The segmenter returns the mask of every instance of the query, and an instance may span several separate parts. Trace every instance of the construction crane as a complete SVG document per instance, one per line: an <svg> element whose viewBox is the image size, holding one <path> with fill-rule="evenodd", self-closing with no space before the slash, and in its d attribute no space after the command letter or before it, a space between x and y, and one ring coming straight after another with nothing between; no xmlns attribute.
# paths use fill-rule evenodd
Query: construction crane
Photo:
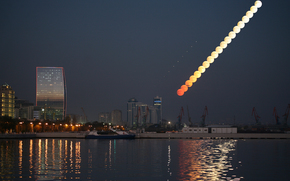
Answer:
<svg viewBox="0 0 290 181"><path fill-rule="evenodd" d="M148 117L149 112L149 108L147 105L146 109L145 114L143 117L143 121L142 126L145 127L146 125L147 115Z"/></svg>
<svg viewBox="0 0 290 181"><path fill-rule="evenodd" d="M85 119L86 124L88 122L87 117L83 108L83 107L80 108L82 109Z"/></svg>
<svg viewBox="0 0 290 181"><path fill-rule="evenodd" d="M138 128L139 126L139 120L141 113L140 107L138 107L137 115L135 116L136 120L135 125L136 123L136 127L134 124L133 122L133 127L134 127Z"/></svg>
<svg viewBox="0 0 290 181"><path fill-rule="evenodd" d="M273 113L276 123L276 125L279 125L280 124L279 119L279 117L277 113L276 107L274 107Z"/></svg>
<svg viewBox="0 0 290 181"><path fill-rule="evenodd" d="M208 111L207 106L205 106L203 115L201 116L202 120L201 125L203 128L205 125L206 114L207 115L208 115Z"/></svg>
<svg viewBox="0 0 290 181"><path fill-rule="evenodd" d="M178 124L179 128L181 128L182 120L182 115L184 115L184 110L182 106L181 108L178 118L177 116L178 120Z"/></svg>
<svg viewBox="0 0 290 181"><path fill-rule="evenodd" d="M257 125L261 123L259 121L260 117L261 116L258 116L257 112L255 108L256 107L253 107L252 112L252 117L254 114L255 120Z"/></svg>
<svg viewBox="0 0 290 181"><path fill-rule="evenodd" d="M191 117L190 116L188 106L187 104L187 108L188 116L189 126L192 127Z"/></svg>
<svg viewBox="0 0 290 181"><path fill-rule="evenodd" d="M287 122L289 114L290 109L290 105L289 103L286 109L284 116L283 114L284 118L284 125L287 126Z"/></svg>

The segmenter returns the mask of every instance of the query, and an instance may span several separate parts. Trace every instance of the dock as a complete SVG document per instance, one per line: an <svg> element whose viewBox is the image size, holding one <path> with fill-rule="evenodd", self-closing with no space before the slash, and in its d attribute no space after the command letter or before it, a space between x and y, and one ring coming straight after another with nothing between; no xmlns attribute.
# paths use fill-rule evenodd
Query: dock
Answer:
<svg viewBox="0 0 290 181"><path fill-rule="evenodd" d="M290 134L282 133L137 133L135 138L144 139L290 139Z"/></svg>
<svg viewBox="0 0 290 181"><path fill-rule="evenodd" d="M290 139L290 134L284 133L155 133L151 132L149 133L136 133L136 139ZM84 139L86 134L86 132L45 132L41 133L32 133L10 134L0 134L0 139L25 139L46 138L53 138L58 139L65 138L80 139Z"/></svg>

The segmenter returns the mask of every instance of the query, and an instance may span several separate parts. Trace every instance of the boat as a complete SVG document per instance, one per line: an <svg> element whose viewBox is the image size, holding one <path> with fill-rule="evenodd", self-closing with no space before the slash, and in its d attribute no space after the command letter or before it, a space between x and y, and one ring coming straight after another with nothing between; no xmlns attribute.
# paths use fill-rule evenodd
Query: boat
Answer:
<svg viewBox="0 0 290 181"><path fill-rule="evenodd" d="M119 131L111 129L111 132L110 133L106 132L104 133L106 134L102 134L102 132L98 132L94 130L95 131L91 131L84 137L87 139L133 139L135 138L135 134L130 134L127 132L123 131Z"/></svg>

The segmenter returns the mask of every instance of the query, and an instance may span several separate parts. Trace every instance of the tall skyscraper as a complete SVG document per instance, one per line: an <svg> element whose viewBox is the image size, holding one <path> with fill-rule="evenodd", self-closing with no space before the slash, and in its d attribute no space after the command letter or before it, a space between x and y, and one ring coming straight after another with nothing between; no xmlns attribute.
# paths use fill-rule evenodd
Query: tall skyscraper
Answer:
<svg viewBox="0 0 290 181"><path fill-rule="evenodd" d="M158 124L159 123L157 117L157 108L153 107L155 106L150 105L149 108L149 116L150 116L149 120L149 124Z"/></svg>
<svg viewBox="0 0 290 181"><path fill-rule="evenodd" d="M139 102L134 98L129 99L127 103L127 126L133 128L138 128L146 126L153 124L157 124L161 123L162 117L162 98L157 96L158 97L155 97L153 102L153 106Z"/></svg>
<svg viewBox="0 0 290 181"><path fill-rule="evenodd" d="M14 118L15 118L15 91L11 89L13 88L6 83L5 84L1 86L1 90L0 91L1 95L0 106L0 110L1 116L8 116Z"/></svg>
<svg viewBox="0 0 290 181"><path fill-rule="evenodd" d="M153 106L156 108L157 118L158 123L161 123L162 121L162 97L156 96L155 98L154 96L153 102Z"/></svg>
<svg viewBox="0 0 290 181"><path fill-rule="evenodd" d="M66 86L65 76L63 67L36 67L36 106L40 107L41 109L41 119L60 120L61 120L65 119L67 103Z"/></svg>
<svg viewBox="0 0 290 181"><path fill-rule="evenodd" d="M137 109L137 105L138 101L134 98L132 98L128 100L127 105L127 126L130 127L136 126L137 122L136 121Z"/></svg>

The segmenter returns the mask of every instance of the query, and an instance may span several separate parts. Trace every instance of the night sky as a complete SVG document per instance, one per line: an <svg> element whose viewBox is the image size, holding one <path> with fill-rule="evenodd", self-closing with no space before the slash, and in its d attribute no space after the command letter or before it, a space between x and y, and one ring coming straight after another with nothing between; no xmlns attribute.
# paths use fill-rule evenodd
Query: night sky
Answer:
<svg viewBox="0 0 290 181"><path fill-rule="evenodd" d="M27 0L23 1L2 0L0 4L0 57L1 63L0 84L8 83L15 91L18 99L25 99L35 103L36 85L36 66L64 67L67 85L68 114L83 114L81 108L83 107L90 121L96 121L99 112L110 112L115 109L122 109L123 121L127 119L126 111L127 107L127 101L134 96L138 101L152 105L154 96L161 96L163 100L163 118L176 122L182 105L185 110L184 122L187 122L187 104L194 123L199 123L205 106L209 107L206 123L223 123L228 124L239 123L255 124L255 120L251 114L252 108L256 107L261 123L275 123L272 110L275 106L281 119L290 100L290 61L289 57L290 41L290 15L289 11L290 1L280 1L266 0L262 1L263 5L237 36L194 85L181 97L177 96L176 91L202 63L241 19L254 3L254 0L185 0L181 1L173 0L96 0L78 1L74 0L50 1Z"/></svg>

